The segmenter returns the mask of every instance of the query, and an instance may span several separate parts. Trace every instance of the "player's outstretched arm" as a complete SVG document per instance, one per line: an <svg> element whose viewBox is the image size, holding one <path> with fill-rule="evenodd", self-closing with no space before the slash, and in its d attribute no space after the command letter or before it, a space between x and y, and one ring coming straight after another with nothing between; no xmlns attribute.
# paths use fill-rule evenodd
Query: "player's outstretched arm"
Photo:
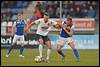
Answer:
<svg viewBox="0 0 100 67"><path fill-rule="evenodd" d="M27 32L28 32L32 25L37 24L37 25L40 24L40 19L37 19L39 20L35 20L34 22L30 22L32 23L28 25L27 26L25 30Z"/></svg>
<svg viewBox="0 0 100 67"><path fill-rule="evenodd" d="M34 23L30 23L32 24L27 24L25 31L28 32L31 27Z"/></svg>
<svg viewBox="0 0 100 67"><path fill-rule="evenodd" d="M62 27L62 23L58 22L56 23L58 24L54 25L52 26L58 29L61 29Z"/></svg>

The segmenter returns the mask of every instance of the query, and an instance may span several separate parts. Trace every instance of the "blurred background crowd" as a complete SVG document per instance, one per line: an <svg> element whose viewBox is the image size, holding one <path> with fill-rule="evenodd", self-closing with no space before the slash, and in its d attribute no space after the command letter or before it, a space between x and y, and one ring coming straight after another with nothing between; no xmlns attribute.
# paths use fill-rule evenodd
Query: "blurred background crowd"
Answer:
<svg viewBox="0 0 100 67"><path fill-rule="evenodd" d="M12 20L12 21L16 19L17 18L17 14L20 13L21 13L25 16L24 17L28 16L32 18L30 19L38 19L42 17L43 17L43 13L46 12L48 12L51 19L52 18L60 18L60 7L61 9L61 18L66 18L70 16L70 17L77 18L95 18L96 21L99 21L99 2L97 1L62 1L61 4L61 8L60 5L60 1L13 1L9 2L7 1L3 1L1 4L1 21L8 21ZM25 15L26 14L28 15Z"/></svg>

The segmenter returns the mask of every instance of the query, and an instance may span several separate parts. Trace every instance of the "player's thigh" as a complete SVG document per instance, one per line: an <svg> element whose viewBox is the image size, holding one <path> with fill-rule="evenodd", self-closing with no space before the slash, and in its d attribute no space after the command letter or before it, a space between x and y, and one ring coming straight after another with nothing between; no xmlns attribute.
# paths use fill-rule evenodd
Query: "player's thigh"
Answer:
<svg viewBox="0 0 100 67"><path fill-rule="evenodd" d="M73 49L75 48L75 45L73 39L71 37L67 39L67 41L70 47Z"/></svg>
<svg viewBox="0 0 100 67"><path fill-rule="evenodd" d="M44 45L44 41L42 36L40 35L38 35L38 40L41 45Z"/></svg>
<svg viewBox="0 0 100 67"><path fill-rule="evenodd" d="M24 35L22 35L21 37L20 35L20 40L22 47L24 44L24 38L25 40Z"/></svg>
<svg viewBox="0 0 100 67"><path fill-rule="evenodd" d="M47 45L50 50L51 48L51 42L49 38L48 37L47 35L46 37L44 37L45 44Z"/></svg>
<svg viewBox="0 0 100 67"><path fill-rule="evenodd" d="M66 43L66 39L60 38L59 38L56 43L58 45L64 46Z"/></svg>
<svg viewBox="0 0 100 67"><path fill-rule="evenodd" d="M13 45L16 43L19 38L19 36L18 35L14 35L13 41L12 44Z"/></svg>
<svg viewBox="0 0 100 67"><path fill-rule="evenodd" d="M56 50L61 50L61 48L64 47L60 44L57 44Z"/></svg>
<svg viewBox="0 0 100 67"><path fill-rule="evenodd" d="M66 39L60 38L57 40L57 45L56 50L61 50L61 49L66 43Z"/></svg>

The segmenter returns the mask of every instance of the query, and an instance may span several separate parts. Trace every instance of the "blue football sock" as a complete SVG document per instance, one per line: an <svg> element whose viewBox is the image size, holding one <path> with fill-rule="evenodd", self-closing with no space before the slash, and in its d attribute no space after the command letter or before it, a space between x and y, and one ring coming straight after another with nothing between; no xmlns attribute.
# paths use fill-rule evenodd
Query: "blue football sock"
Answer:
<svg viewBox="0 0 100 67"><path fill-rule="evenodd" d="M78 52L78 50L76 49L72 50L74 51L74 54L79 61L80 58Z"/></svg>
<svg viewBox="0 0 100 67"><path fill-rule="evenodd" d="M22 46L20 49L20 54L22 55L24 48Z"/></svg>
<svg viewBox="0 0 100 67"><path fill-rule="evenodd" d="M8 53L7 53L8 55L11 51L13 47L13 45L10 45L8 49Z"/></svg>
<svg viewBox="0 0 100 67"><path fill-rule="evenodd" d="M56 51L63 57L65 57L64 53L60 50Z"/></svg>

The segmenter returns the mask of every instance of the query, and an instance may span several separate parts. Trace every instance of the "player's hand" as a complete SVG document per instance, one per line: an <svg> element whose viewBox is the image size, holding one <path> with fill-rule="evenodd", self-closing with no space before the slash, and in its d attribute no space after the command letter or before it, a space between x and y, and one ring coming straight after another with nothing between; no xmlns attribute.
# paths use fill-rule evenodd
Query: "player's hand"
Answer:
<svg viewBox="0 0 100 67"><path fill-rule="evenodd" d="M62 28L62 24L60 23L56 23L58 24L54 25L55 28L60 29Z"/></svg>

